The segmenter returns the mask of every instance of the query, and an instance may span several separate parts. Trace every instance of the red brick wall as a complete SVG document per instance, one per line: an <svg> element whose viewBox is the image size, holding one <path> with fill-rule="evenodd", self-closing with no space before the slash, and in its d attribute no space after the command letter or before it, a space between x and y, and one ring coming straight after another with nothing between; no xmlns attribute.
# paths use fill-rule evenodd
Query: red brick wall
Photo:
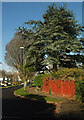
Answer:
<svg viewBox="0 0 84 120"><path fill-rule="evenodd" d="M45 93L49 93L49 89L51 89L51 93L53 93L57 96L67 96L68 97L75 96L75 85L73 80L56 80L44 79L43 82L42 91Z"/></svg>

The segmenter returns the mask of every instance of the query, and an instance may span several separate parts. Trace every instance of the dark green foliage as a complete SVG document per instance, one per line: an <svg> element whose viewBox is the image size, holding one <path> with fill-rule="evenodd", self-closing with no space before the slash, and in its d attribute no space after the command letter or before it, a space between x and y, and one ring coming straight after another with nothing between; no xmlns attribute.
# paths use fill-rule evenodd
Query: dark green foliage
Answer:
<svg viewBox="0 0 84 120"><path fill-rule="evenodd" d="M53 71L49 73L45 74L42 75L42 78L49 78L53 80L55 79L59 79L60 81L60 79L63 80L75 80L73 81L78 80L82 80L83 79L84 71L82 69L72 68L62 68L62 69L57 71Z"/></svg>
<svg viewBox="0 0 84 120"><path fill-rule="evenodd" d="M76 67L76 59L74 55L69 56L71 52L78 54L79 54L79 58L81 55L80 53L82 53L84 49L83 46L84 39L82 38L78 38L79 35L81 35L81 31L83 31L82 27L79 23L78 25L78 21L76 21L74 16L73 13L64 6L58 6L54 4L52 5L50 5L46 11L43 16L44 21L36 21L32 20L24 23L31 26L33 33L32 38L34 41L30 46L27 52L27 57L31 60L30 65L34 66L36 69L36 71L40 71L44 69L47 64L49 64L53 65L53 69L57 70L60 67L67 67L71 68L72 67ZM77 59L77 62L82 62L81 60ZM84 56L83 57L84 59Z"/></svg>
<svg viewBox="0 0 84 120"><path fill-rule="evenodd" d="M49 88L49 94L51 94L51 88Z"/></svg>
<svg viewBox="0 0 84 120"><path fill-rule="evenodd" d="M68 65L72 63L72 61L73 61L73 64L75 64L74 60L75 59L71 60L71 57L68 58L68 56L67 54L71 53L69 52L77 53L81 53L79 52L83 49L81 44L80 43L80 39L77 38L77 36L79 36L81 31L80 30L81 26L79 25L75 19L75 16L74 18L73 13L68 10L63 6L60 6L58 7L54 5L51 5L43 16L44 18L44 24L45 24L43 28L43 31L46 36L45 37L46 44L45 49L46 47L46 53L48 56L44 61L44 63L47 62L45 63L50 62L48 63L53 64L54 69L58 70L57 69L57 65L61 66L63 67L66 63L67 65L67 61L65 60L70 59ZM73 65L69 66L72 67L72 66ZM63 58L65 57L66 59Z"/></svg>
<svg viewBox="0 0 84 120"><path fill-rule="evenodd" d="M42 87L43 84L42 79L42 75L40 73L39 75L35 77L34 82L36 86L41 87Z"/></svg>
<svg viewBox="0 0 84 120"><path fill-rule="evenodd" d="M76 95L77 100L80 102L84 102L84 75L82 79L83 80L76 80L75 83Z"/></svg>
<svg viewBox="0 0 84 120"><path fill-rule="evenodd" d="M40 90L42 93L42 87L41 85Z"/></svg>

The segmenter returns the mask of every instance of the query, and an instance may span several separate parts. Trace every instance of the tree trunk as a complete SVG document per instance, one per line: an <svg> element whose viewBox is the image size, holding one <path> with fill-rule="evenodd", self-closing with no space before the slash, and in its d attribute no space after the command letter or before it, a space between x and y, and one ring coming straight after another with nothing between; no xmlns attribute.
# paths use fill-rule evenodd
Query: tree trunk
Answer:
<svg viewBox="0 0 84 120"><path fill-rule="evenodd" d="M27 86L27 81L25 79L24 83L26 89Z"/></svg>

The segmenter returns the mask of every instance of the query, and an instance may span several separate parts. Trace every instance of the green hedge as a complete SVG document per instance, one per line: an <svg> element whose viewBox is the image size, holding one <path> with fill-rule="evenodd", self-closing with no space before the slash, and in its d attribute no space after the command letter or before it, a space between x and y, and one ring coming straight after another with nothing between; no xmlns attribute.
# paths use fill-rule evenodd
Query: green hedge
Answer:
<svg viewBox="0 0 84 120"><path fill-rule="evenodd" d="M39 87L42 87L43 84L42 79L42 75L40 74L36 76L34 80L34 84Z"/></svg>
<svg viewBox="0 0 84 120"><path fill-rule="evenodd" d="M84 102L84 78L81 80L75 80L75 85L76 95L76 99L80 102Z"/></svg>
<svg viewBox="0 0 84 120"><path fill-rule="evenodd" d="M63 69L56 71L52 71L49 73L42 75L43 78L49 78L53 80L56 79L68 80L71 79L69 80L73 79L74 80L79 78L80 80L82 76L83 78L84 72L82 69L72 68L68 69L70 68L63 68Z"/></svg>

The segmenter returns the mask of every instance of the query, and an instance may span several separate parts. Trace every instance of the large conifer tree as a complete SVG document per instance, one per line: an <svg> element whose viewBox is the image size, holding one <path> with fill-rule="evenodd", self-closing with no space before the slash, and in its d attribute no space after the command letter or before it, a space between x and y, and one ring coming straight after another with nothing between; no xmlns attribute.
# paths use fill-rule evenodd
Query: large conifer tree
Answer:
<svg viewBox="0 0 84 120"><path fill-rule="evenodd" d="M32 21L25 22L25 24L31 25L34 32L34 34L32 37L34 41L33 43L28 50L27 55L28 58L30 58L30 64L35 66L36 70L42 70L45 65L49 64L53 65L53 69L57 70L59 65L63 67L67 65L67 68L69 64L69 67L76 66L75 57L72 57L71 53L81 55L84 49L83 47L84 39L81 39L77 37L81 35L82 27L79 23L78 25L78 21L76 21L74 16L72 12L65 7L63 6L58 6L54 4L52 5L50 5L43 16L43 22L41 21L36 21L30 20ZM69 63L68 61L69 59Z"/></svg>

